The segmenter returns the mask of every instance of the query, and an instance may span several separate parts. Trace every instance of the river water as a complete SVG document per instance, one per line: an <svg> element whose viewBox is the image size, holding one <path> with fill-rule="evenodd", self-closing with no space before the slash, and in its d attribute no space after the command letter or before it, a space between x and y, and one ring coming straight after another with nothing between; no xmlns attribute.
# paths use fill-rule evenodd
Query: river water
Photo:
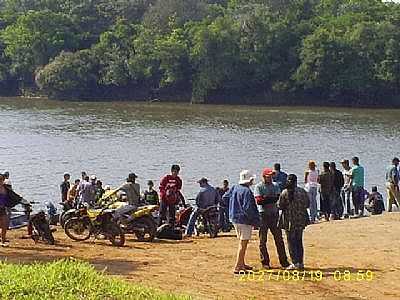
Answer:
<svg viewBox="0 0 400 300"><path fill-rule="evenodd" d="M366 187L377 185L383 192L385 171L394 155L400 155L399 126L400 111L339 108L282 107L212 106L203 105L117 102L67 102L31 99L1 98L0 103L0 170L9 170L14 189L29 199L43 203L46 199L58 203L60 198L59 186L64 172L72 173L72 179L78 178L83 170L90 174L96 174L104 183L115 187L123 182L129 172L134 172L139 176L138 181L143 189L148 179L154 180L157 184L160 177L169 171L171 163L181 164L181 175L184 181L183 192L187 198L193 198L198 190L197 179L205 175L213 185L218 185L225 178L236 184L241 169L251 169L260 178L261 169L279 161L284 171L296 173L301 179L309 159L317 160L318 168L324 160L339 162L343 158L349 159L353 156L359 156L361 164L366 168Z"/></svg>

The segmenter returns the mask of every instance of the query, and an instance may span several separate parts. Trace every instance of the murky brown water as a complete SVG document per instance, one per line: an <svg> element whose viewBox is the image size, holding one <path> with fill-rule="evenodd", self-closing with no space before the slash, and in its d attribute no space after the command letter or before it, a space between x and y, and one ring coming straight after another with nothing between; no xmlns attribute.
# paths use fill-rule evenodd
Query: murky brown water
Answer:
<svg viewBox="0 0 400 300"><path fill-rule="evenodd" d="M394 155L400 155L399 126L400 110L335 109L331 108L286 108L227 106L210 106L181 104L141 103L63 102L43 100L4 99L0 100L0 170L10 170L13 186L27 198L36 201L51 200L58 203L59 187L63 172L70 172L73 178L79 177L81 170L96 174L104 183L115 186L121 183L129 172L136 172L143 188L148 178L156 181L168 171L172 163L181 164L184 183L184 195L193 198L198 188L196 180L202 176L207 176L215 186L224 178L237 183L238 174L242 168L250 169L258 175L264 166L270 166L275 162L280 162L286 172L295 172L302 177L307 161L314 158L320 165L323 160L337 161L357 155L366 169L367 186L378 185L383 189L385 169Z"/></svg>

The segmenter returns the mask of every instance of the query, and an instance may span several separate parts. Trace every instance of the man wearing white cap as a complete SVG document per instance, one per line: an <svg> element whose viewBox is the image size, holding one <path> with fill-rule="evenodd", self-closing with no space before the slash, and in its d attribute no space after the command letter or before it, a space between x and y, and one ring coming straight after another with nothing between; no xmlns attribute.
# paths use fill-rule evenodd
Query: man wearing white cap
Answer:
<svg viewBox="0 0 400 300"><path fill-rule="evenodd" d="M252 175L247 169L240 172L239 184L232 187L228 193L229 199L229 217L235 228L237 236L240 241L239 243L236 262L234 270L234 274L239 274L240 271L245 271L253 269L245 263L245 257L248 241L251 239L252 227L259 225L259 215L253 193L249 187L254 183L255 175Z"/></svg>

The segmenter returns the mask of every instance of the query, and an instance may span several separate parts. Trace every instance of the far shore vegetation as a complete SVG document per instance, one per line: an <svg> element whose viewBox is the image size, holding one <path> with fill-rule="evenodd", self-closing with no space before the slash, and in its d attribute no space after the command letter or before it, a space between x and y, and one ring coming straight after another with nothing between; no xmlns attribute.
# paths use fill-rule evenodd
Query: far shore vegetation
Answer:
<svg viewBox="0 0 400 300"><path fill-rule="evenodd" d="M138 0L0 0L0 96L26 95L43 96L59 99L93 99L163 101L189 101L200 103L299 105L400 106L400 3L373 0Z"/></svg>

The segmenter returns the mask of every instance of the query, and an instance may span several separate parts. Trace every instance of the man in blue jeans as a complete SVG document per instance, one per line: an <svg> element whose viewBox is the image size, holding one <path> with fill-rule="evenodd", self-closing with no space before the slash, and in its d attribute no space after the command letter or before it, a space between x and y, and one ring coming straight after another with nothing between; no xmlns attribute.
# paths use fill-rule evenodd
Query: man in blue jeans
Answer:
<svg viewBox="0 0 400 300"><path fill-rule="evenodd" d="M189 220L185 235L186 237L190 237L194 231L195 223L199 214L199 209L205 209L211 206L216 205L220 202L220 198L219 194L215 188L208 184L208 180L203 177L198 182L200 186L200 190L196 198L196 205L197 207L192 213Z"/></svg>

